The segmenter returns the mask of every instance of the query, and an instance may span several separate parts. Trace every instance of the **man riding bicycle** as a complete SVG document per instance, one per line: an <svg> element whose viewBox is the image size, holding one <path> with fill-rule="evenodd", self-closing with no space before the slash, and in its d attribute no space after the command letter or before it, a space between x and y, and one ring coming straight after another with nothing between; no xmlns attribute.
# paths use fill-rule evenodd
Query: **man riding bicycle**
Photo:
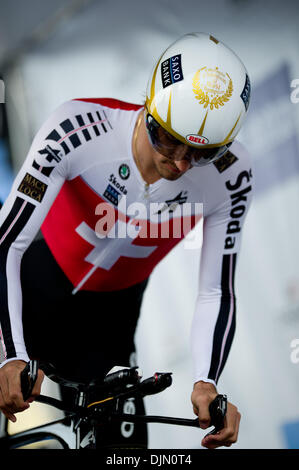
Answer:
<svg viewBox="0 0 299 470"><path fill-rule="evenodd" d="M200 266L199 290L193 319L191 341L194 370L194 384L191 400L202 429L210 426L209 405L217 395L217 383L227 359L235 331L236 300L234 290L234 280L237 256L240 249L241 231L250 203L253 183L249 155L235 139L247 112L250 95L250 81L243 63L229 48L211 35L193 32L184 36L169 46L156 63L148 83L145 105L137 105L107 98L76 99L62 104L43 125L35 137L26 159L0 212L0 409L9 420L16 421L15 413L25 410L40 392L43 376L41 370L31 397L25 403L22 397L19 376L29 358L48 360L72 376L89 379L97 373L106 374L114 364L132 365L135 351L134 336L143 295L149 277L155 266L203 218L203 242ZM234 404L228 403L225 426L218 434L205 437L201 443L207 447L229 446L237 440L240 414ZM142 439L146 440L146 432L140 432Z"/></svg>

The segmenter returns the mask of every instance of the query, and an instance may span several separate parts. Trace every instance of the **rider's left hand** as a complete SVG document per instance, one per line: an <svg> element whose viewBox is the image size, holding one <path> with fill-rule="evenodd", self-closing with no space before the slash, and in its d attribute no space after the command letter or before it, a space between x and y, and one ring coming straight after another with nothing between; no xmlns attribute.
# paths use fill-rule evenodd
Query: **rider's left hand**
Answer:
<svg viewBox="0 0 299 470"><path fill-rule="evenodd" d="M237 441L240 421L241 416L236 406L229 402L228 401L226 415L224 421L224 428L220 430L217 434L205 436L202 440L202 446L212 449L223 446L229 447ZM198 416L201 429L206 429L211 426L210 420L209 407L210 404L218 394L214 385L210 383L200 381L195 383L191 398L194 413Z"/></svg>

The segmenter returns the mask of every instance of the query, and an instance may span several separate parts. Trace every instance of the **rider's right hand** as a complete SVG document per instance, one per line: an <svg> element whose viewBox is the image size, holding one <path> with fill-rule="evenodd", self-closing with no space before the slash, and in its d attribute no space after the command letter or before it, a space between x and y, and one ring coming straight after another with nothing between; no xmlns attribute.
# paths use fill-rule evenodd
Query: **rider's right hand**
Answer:
<svg viewBox="0 0 299 470"><path fill-rule="evenodd" d="M41 385L45 374L40 369L38 372L38 377L31 395L28 400L24 401L21 389L21 384L20 375L26 365L26 362L21 360L15 360L7 363L0 370L0 409L7 418L13 422L16 422L15 413L23 411L29 408L29 403L33 401L35 397L39 395L41 390Z"/></svg>

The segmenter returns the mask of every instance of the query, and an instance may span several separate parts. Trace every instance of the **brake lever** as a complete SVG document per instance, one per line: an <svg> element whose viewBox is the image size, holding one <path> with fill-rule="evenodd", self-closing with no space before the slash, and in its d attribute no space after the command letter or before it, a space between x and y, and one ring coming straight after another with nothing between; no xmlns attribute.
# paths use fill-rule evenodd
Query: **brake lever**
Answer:
<svg viewBox="0 0 299 470"><path fill-rule="evenodd" d="M213 428L209 433L207 433L205 437L217 434L224 426L224 420L227 410L227 396L225 395L218 394L214 400L210 403L209 408L210 415L211 419L211 426L214 426L214 430Z"/></svg>

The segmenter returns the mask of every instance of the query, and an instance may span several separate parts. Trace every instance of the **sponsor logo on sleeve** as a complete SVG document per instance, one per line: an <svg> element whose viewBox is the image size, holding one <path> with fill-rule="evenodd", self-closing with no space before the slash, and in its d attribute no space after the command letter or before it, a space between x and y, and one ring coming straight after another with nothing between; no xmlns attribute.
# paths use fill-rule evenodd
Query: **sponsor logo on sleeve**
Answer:
<svg viewBox="0 0 299 470"><path fill-rule="evenodd" d="M53 162L53 160L58 163L60 162L63 155L63 153L59 150L61 149L56 149L50 146L51 145L46 145L44 149L38 151L39 154L44 155L46 160L51 163Z"/></svg>
<svg viewBox="0 0 299 470"><path fill-rule="evenodd" d="M31 174L27 173L26 174L18 188L18 191L22 193L40 203L41 203L43 199L47 189L47 185L38 179L34 177Z"/></svg>
<svg viewBox="0 0 299 470"><path fill-rule="evenodd" d="M218 171L220 173L224 172L227 169L234 163L239 159L234 155L234 154L229 151L227 151L222 157L215 162L214 163L214 164Z"/></svg>
<svg viewBox="0 0 299 470"><path fill-rule="evenodd" d="M161 67L161 76L162 80L163 88L165 88L173 84L183 80L183 75L181 63L181 54L179 54L171 57L162 62Z"/></svg>
<svg viewBox="0 0 299 470"><path fill-rule="evenodd" d="M252 178L252 171L251 169L248 171L242 171L237 177L236 181L233 184L230 180L226 181L225 185L228 190L233 192L230 194L231 204L230 219L227 225L227 228L224 249L230 249L234 248L236 240L236 236L235 235L241 231L241 217L246 213L247 199L248 193L250 193L252 189L251 183L247 185L244 189L238 189L243 185L243 180L248 183L249 183Z"/></svg>

